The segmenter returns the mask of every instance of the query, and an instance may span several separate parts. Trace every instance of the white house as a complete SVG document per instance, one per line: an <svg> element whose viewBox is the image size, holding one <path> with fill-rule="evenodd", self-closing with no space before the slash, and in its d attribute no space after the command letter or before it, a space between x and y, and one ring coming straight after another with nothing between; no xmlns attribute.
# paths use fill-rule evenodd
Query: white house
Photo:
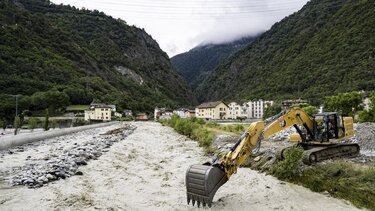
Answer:
<svg viewBox="0 0 375 211"><path fill-rule="evenodd" d="M190 110L183 108L179 108L181 109L174 110L173 113L174 114L178 115L180 118L187 118L187 111L188 111Z"/></svg>
<svg viewBox="0 0 375 211"><path fill-rule="evenodd" d="M263 117L264 113L264 111L268 106L272 106L273 105L273 101L267 101L259 100L257 101L250 101L246 103L247 105L247 118L255 118L259 119Z"/></svg>
<svg viewBox="0 0 375 211"><path fill-rule="evenodd" d="M243 109L241 105L235 102L232 102L228 104L228 111L229 109L228 118L231 119L236 119L237 117L246 116L247 116L246 113L246 109L245 111L245 115L243 115Z"/></svg>

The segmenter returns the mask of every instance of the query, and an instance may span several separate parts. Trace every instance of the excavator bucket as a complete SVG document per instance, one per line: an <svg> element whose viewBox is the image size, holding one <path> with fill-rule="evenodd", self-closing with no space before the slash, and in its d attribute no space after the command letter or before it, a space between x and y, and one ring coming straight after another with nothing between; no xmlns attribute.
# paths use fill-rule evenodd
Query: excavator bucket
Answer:
<svg viewBox="0 0 375 211"><path fill-rule="evenodd" d="M213 198L216 192L222 185L228 181L227 175L223 170L218 167L209 165L191 165L188 169L186 173L187 202L189 204L191 200L193 207L197 202L197 206L200 207L200 205L205 206L211 207Z"/></svg>

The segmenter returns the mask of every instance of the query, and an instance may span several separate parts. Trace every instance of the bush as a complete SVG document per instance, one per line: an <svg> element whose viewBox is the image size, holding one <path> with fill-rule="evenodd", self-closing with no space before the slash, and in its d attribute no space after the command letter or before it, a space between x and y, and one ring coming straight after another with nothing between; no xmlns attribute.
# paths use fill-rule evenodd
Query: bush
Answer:
<svg viewBox="0 0 375 211"><path fill-rule="evenodd" d="M57 124L57 120L55 119L51 121L51 128L54 129L55 129Z"/></svg>
<svg viewBox="0 0 375 211"><path fill-rule="evenodd" d="M37 127L38 121L36 118L33 117L29 119L28 122L28 128L32 130L32 131Z"/></svg>
<svg viewBox="0 0 375 211"><path fill-rule="evenodd" d="M367 122L375 122L375 111L371 110L369 111L360 111L358 115L358 119L360 123Z"/></svg>
<svg viewBox="0 0 375 211"><path fill-rule="evenodd" d="M309 106L303 107L302 108L305 112L311 116L312 116L318 113L319 111L319 109L317 107L308 105Z"/></svg>
<svg viewBox="0 0 375 211"><path fill-rule="evenodd" d="M284 179L289 180L299 176L301 165L302 167L302 158L304 150L300 147L290 147L292 148L287 148L283 154L285 159L279 162L276 167L275 172L275 176L280 179Z"/></svg>
<svg viewBox="0 0 375 211"><path fill-rule="evenodd" d="M21 126L21 120L19 116L16 116L14 122L14 135L17 135L18 131Z"/></svg>
<svg viewBox="0 0 375 211"><path fill-rule="evenodd" d="M86 122L82 119L78 118L74 120L73 123L73 127L82 126L86 124Z"/></svg>

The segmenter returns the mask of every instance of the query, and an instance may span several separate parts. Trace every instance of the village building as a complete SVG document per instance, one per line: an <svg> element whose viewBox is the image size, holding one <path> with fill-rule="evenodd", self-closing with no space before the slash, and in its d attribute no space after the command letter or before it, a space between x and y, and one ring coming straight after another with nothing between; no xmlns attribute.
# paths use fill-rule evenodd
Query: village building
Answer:
<svg viewBox="0 0 375 211"><path fill-rule="evenodd" d="M247 118L254 118L259 119L263 118L264 112L266 108L273 105L273 101L268 101L258 100L256 101L250 101L246 103L247 114Z"/></svg>
<svg viewBox="0 0 375 211"><path fill-rule="evenodd" d="M136 116L135 120L138 121L147 121L148 119L148 117L146 113L138 113Z"/></svg>
<svg viewBox="0 0 375 211"><path fill-rule="evenodd" d="M155 107L154 112L154 120L156 121L160 119L168 119L173 115L173 111L169 109L165 108L161 108Z"/></svg>
<svg viewBox="0 0 375 211"><path fill-rule="evenodd" d="M243 110L241 105L236 102L232 102L228 104L228 111L229 109L228 116L227 114L228 119L238 119L236 118L242 116L242 110Z"/></svg>
<svg viewBox="0 0 375 211"><path fill-rule="evenodd" d="M129 117L133 115L132 110L126 109L124 110L123 111L123 116L125 117Z"/></svg>
<svg viewBox="0 0 375 211"><path fill-rule="evenodd" d="M85 110L84 116L84 120L87 121L92 121L90 120L97 121L111 121L111 115L112 107L104 104L99 104L101 105L94 105L90 106L89 110Z"/></svg>
<svg viewBox="0 0 375 211"><path fill-rule="evenodd" d="M192 118L197 116L196 115L195 110L190 109L185 112L185 116L188 118Z"/></svg>
<svg viewBox="0 0 375 211"><path fill-rule="evenodd" d="M187 118L186 114L187 114L188 109L184 108L179 108L181 109L174 110L173 113L174 114L178 115L180 118Z"/></svg>
<svg viewBox="0 0 375 211"><path fill-rule="evenodd" d="M210 119L227 119L227 112L229 111L229 107L224 102L220 101L215 101L217 102L207 102L202 104L197 107L198 109L198 115L196 115L197 118L201 118L209 120Z"/></svg>

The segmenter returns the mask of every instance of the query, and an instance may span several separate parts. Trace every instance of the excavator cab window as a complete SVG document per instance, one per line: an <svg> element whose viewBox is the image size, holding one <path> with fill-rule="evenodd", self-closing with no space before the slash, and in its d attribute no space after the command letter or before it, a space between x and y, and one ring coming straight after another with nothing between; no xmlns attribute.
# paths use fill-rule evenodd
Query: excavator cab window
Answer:
<svg viewBox="0 0 375 211"><path fill-rule="evenodd" d="M329 113L323 113L315 115L314 120L314 128L315 140L318 140L322 142L327 141L338 138L338 129L340 122L337 113L331 112Z"/></svg>

